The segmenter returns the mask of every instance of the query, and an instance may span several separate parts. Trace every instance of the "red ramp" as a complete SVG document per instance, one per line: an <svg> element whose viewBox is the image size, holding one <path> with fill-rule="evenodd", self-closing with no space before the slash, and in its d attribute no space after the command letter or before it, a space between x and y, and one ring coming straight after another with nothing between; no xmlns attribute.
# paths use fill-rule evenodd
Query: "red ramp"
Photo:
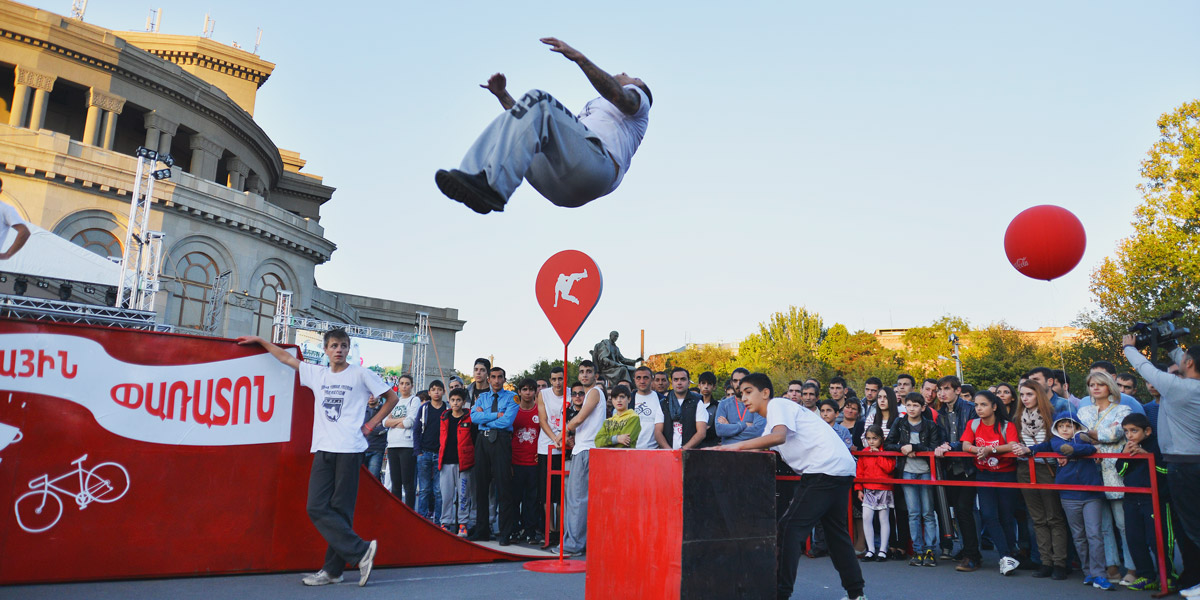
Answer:
<svg viewBox="0 0 1200 600"><path fill-rule="evenodd" d="M240 347L228 340L100 327L0 319L0 557L0 584L317 570L326 546L305 513L314 402L309 389L300 387L294 372L254 348ZM452 536L415 514L363 470L354 526L364 537L380 540L375 566L415 566L520 560L526 557L500 552ZM48 569L48 561L70 568Z"/></svg>

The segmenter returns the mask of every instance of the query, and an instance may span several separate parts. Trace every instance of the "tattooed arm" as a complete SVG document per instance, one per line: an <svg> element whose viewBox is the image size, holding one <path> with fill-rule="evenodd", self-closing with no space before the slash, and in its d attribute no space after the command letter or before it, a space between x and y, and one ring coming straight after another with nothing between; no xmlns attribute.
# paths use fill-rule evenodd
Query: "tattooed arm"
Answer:
<svg viewBox="0 0 1200 600"><path fill-rule="evenodd" d="M509 110L515 105L515 101L506 89L506 78L504 74L500 73L494 73L485 84L481 84L480 87L486 89L496 97L505 110Z"/></svg>
<svg viewBox="0 0 1200 600"><path fill-rule="evenodd" d="M558 39L550 37L539 40L551 47L552 51L561 54L578 65L601 96L613 104L625 114L630 115L636 113L640 106L641 96L632 90L625 89L617 79L598 67L581 53Z"/></svg>

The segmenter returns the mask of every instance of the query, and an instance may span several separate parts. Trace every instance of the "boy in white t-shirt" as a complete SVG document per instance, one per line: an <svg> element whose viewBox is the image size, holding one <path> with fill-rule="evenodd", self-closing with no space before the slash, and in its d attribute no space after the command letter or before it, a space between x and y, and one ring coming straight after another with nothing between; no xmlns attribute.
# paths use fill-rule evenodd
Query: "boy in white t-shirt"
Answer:
<svg viewBox="0 0 1200 600"><path fill-rule="evenodd" d="M547 521L545 511L547 503L547 486L541 483L546 481L548 470L558 471L562 469L562 436L564 403L564 372L561 366L551 368L548 387L540 391L538 398L539 423L541 430L538 442L538 462L537 481L539 481L537 503L537 520L547 534L541 548L551 547L553 540L559 540L559 524L558 511L554 509L552 517ZM561 500L561 477L556 476L551 479L550 502L552 506L558 506Z"/></svg>
<svg viewBox="0 0 1200 600"><path fill-rule="evenodd" d="M653 376L653 372L649 367L641 366L634 370L635 391L633 401L633 408L641 420L641 428L635 448L640 449L650 449L669 448L670 444L666 442L663 431L665 420L661 405L661 400L657 393L651 388Z"/></svg>
<svg viewBox="0 0 1200 600"><path fill-rule="evenodd" d="M850 600L863 599L864 584L861 570L848 530L849 497L856 473L856 463L843 441L819 416L786 398L773 398L773 384L763 373L751 373L741 381L741 398L747 409L767 418L762 437L714 448L718 450L753 450L771 448L777 450L784 461L802 478L796 487L792 502L779 520L780 560L777 582L777 597L785 599L791 596L805 539L818 521L824 527L829 554Z"/></svg>
<svg viewBox="0 0 1200 600"><path fill-rule="evenodd" d="M631 160L646 132L652 99L649 88L642 80L623 73L611 75L598 67L578 51L557 39L548 37L540 40L579 66L600 96L587 104L579 116L572 115L558 100L541 90L531 90L518 100L507 91L507 78L501 73L494 74L483 87L495 96L505 111L490 124L468 151L458 169L437 171L434 181L444 194L481 214L503 210L510 196L525 179L540 193L557 206L577 207L614 191L630 168Z"/></svg>
<svg viewBox="0 0 1200 600"><path fill-rule="evenodd" d="M361 467L367 444L365 436L375 428L398 401L397 394L372 371L347 362L351 339L343 329L327 331L324 336L324 351L330 362L328 368L302 362L289 352L257 336L238 337L238 345L260 345L278 360L299 372L300 383L313 391L315 401L313 434L311 450L314 454L308 490L307 511L314 525L329 544L322 570L303 578L303 584L312 586L340 583L346 562L357 564L360 572L359 586L364 586L370 574L377 548L377 541L366 542L353 531L352 527ZM384 397L384 404L374 417L363 423L366 405L371 395Z"/></svg>

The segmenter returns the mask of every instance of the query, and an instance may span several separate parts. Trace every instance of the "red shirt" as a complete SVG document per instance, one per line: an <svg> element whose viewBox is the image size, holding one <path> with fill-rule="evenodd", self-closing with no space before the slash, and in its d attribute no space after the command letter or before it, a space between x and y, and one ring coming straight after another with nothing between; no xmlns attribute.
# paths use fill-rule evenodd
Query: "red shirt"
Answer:
<svg viewBox="0 0 1200 600"><path fill-rule="evenodd" d="M985 425L979 418L968 423L964 431L960 441L967 442L979 447L988 446L996 447L1018 441L1018 426L1010 422L1001 422L997 421L1005 435L1001 437L1001 432L994 426ZM976 465L979 469L994 472L1006 472L1015 471L1015 459L1010 455L988 455L983 460L976 458Z"/></svg>
<svg viewBox="0 0 1200 600"><path fill-rule="evenodd" d="M512 465L535 466L537 462L537 443L540 432L540 426L538 422L538 412L536 406L527 410L520 408L513 424L512 449Z"/></svg>

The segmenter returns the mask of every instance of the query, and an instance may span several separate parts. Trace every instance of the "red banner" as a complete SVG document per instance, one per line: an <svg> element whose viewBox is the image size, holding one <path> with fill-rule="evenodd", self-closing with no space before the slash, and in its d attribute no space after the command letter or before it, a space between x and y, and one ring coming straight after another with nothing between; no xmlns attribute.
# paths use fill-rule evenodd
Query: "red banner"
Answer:
<svg viewBox="0 0 1200 600"><path fill-rule="evenodd" d="M305 513L314 404L310 390L300 387L295 373L254 347L240 347L229 340L96 327L0 319L0 509L0 584L319 569L326 546ZM517 558L460 540L416 515L363 470L354 525L363 536L381 541L376 566L401 566L486 562ZM47 560L70 568L49 569Z"/></svg>

